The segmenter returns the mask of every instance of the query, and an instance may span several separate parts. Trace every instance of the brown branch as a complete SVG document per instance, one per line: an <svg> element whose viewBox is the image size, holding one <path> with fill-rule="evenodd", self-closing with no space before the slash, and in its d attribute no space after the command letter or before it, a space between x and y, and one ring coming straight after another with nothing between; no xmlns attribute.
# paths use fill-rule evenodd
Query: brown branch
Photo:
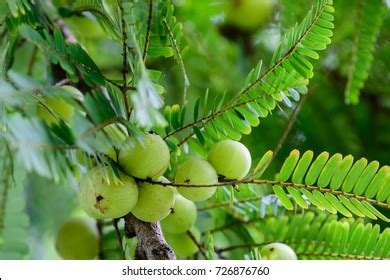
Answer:
<svg viewBox="0 0 390 280"><path fill-rule="evenodd" d="M151 223L147 223L139 220L130 213L124 217L125 221L125 231L127 236L130 237L137 236L138 242L135 255L136 259L153 260L175 260L176 257L173 251L170 247L166 242L161 231L160 226L158 222Z"/></svg>
<svg viewBox="0 0 390 280"><path fill-rule="evenodd" d="M208 257L207 255L204 248L200 242L199 243L193 233L189 230L187 232L188 235L192 240L198 248L201 254L202 254L206 261L207 259L208 261Z"/></svg>
<svg viewBox="0 0 390 280"><path fill-rule="evenodd" d="M198 185L194 184L178 183L170 182L166 183L154 181L150 179L144 179L134 178L140 182L147 182L154 185L178 187L194 188L205 187L217 187L234 186L242 184L264 185L279 186L283 188L291 187L297 189L304 189L310 191L317 191L323 193L330 193L336 196L340 196L341 195L350 198L354 198L360 201L365 201L371 204L379 206L385 208L390 209L390 203L383 202L360 195L340 190L334 190L330 188L324 188L316 186L299 183L277 181L273 180L261 180L249 179L235 180L221 181L214 184L200 184Z"/></svg>

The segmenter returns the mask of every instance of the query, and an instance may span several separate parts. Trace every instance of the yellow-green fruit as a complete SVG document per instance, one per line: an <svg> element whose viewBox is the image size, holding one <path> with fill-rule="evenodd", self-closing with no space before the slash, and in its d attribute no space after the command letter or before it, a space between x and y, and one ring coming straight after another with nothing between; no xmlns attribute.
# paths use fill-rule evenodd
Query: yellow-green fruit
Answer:
<svg viewBox="0 0 390 280"><path fill-rule="evenodd" d="M177 259L184 259L190 257L196 253L197 251L198 253L198 248L186 231L185 233L173 234L168 233L164 233L164 236L167 242L171 247L176 255ZM201 234L197 228L192 228L191 231L197 241L199 242Z"/></svg>
<svg viewBox="0 0 390 280"><path fill-rule="evenodd" d="M205 185L216 184L218 181L218 177L216 172L212 166L207 161L200 158L192 157L179 166L177 170L175 179L175 183L181 184L198 185ZM180 194L186 198L193 201L201 201L206 200L212 196L216 192L216 187L178 187L177 189Z"/></svg>
<svg viewBox="0 0 390 280"><path fill-rule="evenodd" d="M122 143L128 138L128 134L126 129L123 125L119 124L110 124L98 132L96 136L96 139L100 148L99 150L103 151L106 154L113 160L117 160L117 154L116 149L119 148Z"/></svg>
<svg viewBox="0 0 390 280"><path fill-rule="evenodd" d="M267 260L297 260L297 256L293 249L287 245L282 243L270 243L262 248L260 251L261 258Z"/></svg>
<svg viewBox="0 0 390 280"><path fill-rule="evenodd" d="M79 185L78 193L78 197L81 207L87 214L96 219L115 218L121 217L132 211L136 204L138 199L138 188L133 178L121 173L119 174L119 178L115 177L112 170L108 167L104 167L102 168L94 168L87 172L82 178Z"/></svg>
<svg viewBox="0 0 390 280"><path fill-rule="evenodd" d="M99 249L99 241L98 234L95 228L88 221L81 219L71 219L66 222L62 225L57 233L56 242L56 247L59 254L63 259L70 260L85 260L94 259L97 257Z"/></svg>
<svg viewBox="0 0 390 280"><path fill-rule="evenodd" d="M255 31L264 25L269 19L273 12L276 0L229 0L226 6L225 15L225 22L245 31L251 32Z"/></svg>
<svg viewBox="0 0 390 280"><path fill-rule="evenodd" d="M138 201L135 207L132 211L133 215L140 220L147 222L154 222L159 221L167 217L171 211L175 202L175 193L173 188L169 186L165 186L147 183L140 183L139 186L139 196ZM170 183L167 179L163 177L158 180L164 183Z"/></svg>
<svg viewBox="0 0 390 280"><path fill-rule="evenodd" d="M150 178L157 178L163 175L169 165L170 157L169 149L166 143L159 135L155 134L146 133L143 138L143 142L138 141L135 137L128 138L123 144L119 154L119 163L126 172L128 174L134 177L143 179Z"/></svg>
<svg viewBox="0 0 390 280"><path fill-rule="evenodd" d="M47 106L43 106L42 104L38 104L37 108L37 112L38 116L44 120L48 125L57 124L59 121L58 117L67 122L70 122L75 109L63 99L57 96L45 96L44 98ZM83 97L82 93L77 89L71 86L64 85L59 88L67 92L72 98L77 99L82 99Z"/></svg>
<svg viewBox="0 0 390 280"><path fill-rule="evenodd" d="M173 209L171 213L160 223L164 232L171 233L181 233L185 232L191 228L194 224L196 220L197 216L197 208L193 202L185 198L179 194L175 194L175 201Z"/></svg>
<svg viewBox="0 0 390 280"><path fill-rule="evenodd" d="M216 143L211 149L208 154L208 160L215 169L217 174L222 175L227 179L241 179L245 177L248 173L250 169L251 165L251 157L250 153L246 147L241 143L236 141L230 140L223 140L223 141Z"/></svg>

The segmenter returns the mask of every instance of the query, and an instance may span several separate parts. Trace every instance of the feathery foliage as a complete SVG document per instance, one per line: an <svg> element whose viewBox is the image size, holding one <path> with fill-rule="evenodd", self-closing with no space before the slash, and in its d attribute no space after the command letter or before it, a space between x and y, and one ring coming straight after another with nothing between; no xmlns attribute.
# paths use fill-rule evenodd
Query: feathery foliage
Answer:
<svg viewBox="0 0 390 280"><path fill-rule="evenodd" d="M111 166L114 171L121 170L115 157L108 156L107 147L113 147L117 154L121 146L103 129L112 125L141 140L144 131L154 132L163 137L171 151L171 165L164 176L174 182L176 168L190 153L205 157L213 144L224 139L240 140L242 136L252 134L252 138L245 138L255 162L248 176L239 180L228 180L220 176L219 182L205 187L218 187L217 194L206 202L197 203L199 221L196 225L203 230L198 258L259 258L257 248L272 242L282 242L291 246L301 259L386 259L390 257L389 217L390 201L390 167L364 158L356 160L351 155L343 156L320 140L310 142L305 138L324 134L312 119L317 119L339 128L342 134L351 133L350 146L361 146L355 156L373 158L372 154L363 154L373 147L381 151L382 145L375 146L375 131L370 131L364 115L347 112L348 117L330 113L323 108L338 106L332 93L344 90L347 103L357 103L372 64L375 45L386 21L386 9L382 1L357 0L355 29L339 28L336 8L346 4L330 0L313 0L311 9L304 0L299 10L295 1L280 0L280 14L257 34L240 34L244 41L253 35L253 54L243 48L245 42L231 42L222 37L219 23L221 10L211 17L207 12L221 4L211 1L129 0L91 0L57 1L8 0L0 6L0 258L35 258L26 242L29 231L43 233L42 241L52 231L73 211L78 211L69 201L74 200L74 189L81 175L94 166ZM102 242L100 257L104 259L133 259L137 240L125 237L123 224L98 221ZM274 151L263 152L275 145L272 133L289 112L301 106L309 91L314 97L306 122L308 131L301 130L300 119L287 148L280 149L295 121L292 116ZM349 39L353 32L355 37L346 90L339 82L342 69L337 63L343 60L344 52L340 37ZM67 119L49 105L48 98L63 101L73 108L72 118ZM47 199L47 195L63 199L60 213L47 211L51 203L34 203ZM177 187L200 187L197 185L155 182L151 179L134 179L141 182ZM364 139L352 130L354 123L361 123L370 145L360 145ZM268 28L275 37L284 34L272 48L266 47L260 41L269 39ZM388 107L388 99L378 95L369 108ZM80 89L80 96L73 96L63 89L64 84ZM338 36L336 49L327 49L334 32ZM37 110L43 106L54 122L48 122ZM256 128L265 117L264 128L259 134ZM52 214L54 222L41 222ZM352 153L353 149L340 149L343 154ZM209 75L212 82L200 85ZM190 7L203 11L197 16ZM326 138L332 138L332 132L325 131ZM221 232L227 235L227 239L216 235ZM316 152L326 150L317 156L309 148ZM226 88L227 80L233 88Z"/></svg>
<svg viewBox="0 0 390 280"><path fill-rule="evenodd" d="M218 250L222 253L234 250L260 247L266 244L274 242L282 242L287 244L293 248L300 259L387 259L390 257L389 253L390 241L388 228L381 231L380 226L366 223L359 219L337 219L337 215L326 215L322 213L306 212L307 213L280 217L268 217L261 221L248 222L244 227L249 231L252 236L263 236L253 243L249 243L235 246L227 247Z"/></svg>
<svg viewBox="0 0 390 280"><path fill-rule="evenodd" d="M345 91L345 99L347 103L355 104L358 103L360 91L362 89L371 69L372 62L375 49L375 44L380 31L386 10L385 4L380 0L375 0L371 1L365 0L358 0L356 10L356 23L354 43L348 77L348 80ZM376 17L372 15L376 13Z"/></svg>
<svg viewBox="0 0 390 280"><path fill-rule="evenodd" d="M170 138L177 133L188 128L194 129L178 143L179 146L190 139L190 145L200 148L198 143L207 147L218 141L229 138L230 139L239 140L242 134L249 134L254 126L259 124L259 118L264 118L276 107L276 103L282 101L288 106L292 106L290 98L296 101L300 99L300 94L305 94L307 90L306 86L309 80L313 75L313 67L309 59L319 59L318 51L325 49L330 42L333 26L333 12L332 1L316 1L314 6L302 22L287 33L275 51L269 68L262 73L262 61L249 74L242 89L230 102L223 104L223 99L217 101L210 111L205 111L203 117L199 118L199 104L195 102L193 122L179 127L171 131L167 131L166 138ZM194 134L197 140L191 139ZM209 101L205 98L205 104ZM173 124L173 128L178 126Z"/></svg>

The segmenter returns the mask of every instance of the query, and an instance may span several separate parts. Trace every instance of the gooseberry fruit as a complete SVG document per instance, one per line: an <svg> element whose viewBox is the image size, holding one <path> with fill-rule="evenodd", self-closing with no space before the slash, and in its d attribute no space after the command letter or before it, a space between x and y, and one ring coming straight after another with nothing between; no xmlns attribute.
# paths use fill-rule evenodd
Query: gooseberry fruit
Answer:
<svg viewBox="0 0 390 280"><path fill-rule="evenodd" d="M171 233L181 233L185 232L191 228L195 222L197 217L197 210L195 204L191 201L185 198L179 194L175 194L175 200L174 205L171 213L163 220L160 223L164 232Z"/></svg>
<svg viewBox="0 0 390 280"><path fill-rule="evenodd" d="M56 96L44 96L46 103L46 107L39 103L37 107L37 112L38 116L44 120L48 125L57 124L59 121L54 113L59 117L65 121L70 123L70 121L75 109L63 99ZM83 97L82 93L77 89L71 86L64 85L59 88L64 90L73 98L78 99L82 99Z"/></svg>
<svg viewBox="0 0 390 280"><path fill-rule="evenodd" d="M138 188L136 183L133 178L121 173L119 174L119 178L115 177L112 170L108 167L104 167L102 168L94 168L88 171L81 179L78 191L78 197L81 208L89 215L97 219L112 218L119 218L129 213L136 205L138 198Z"/></svg>
<svg viewBox="0 0 390 280"><path fill-rule="evenodd" d="M262 259L269 260L297 260L297 256L293 249L287 245L282 243L270 243L262 248L260 251L260 256L261 254Z"/></svg>
<svg viewBox="0 0 390 280"><path fill-rule="evenodd" d="M186 231L183 233L176 234L164 233L164 236L167 242L171 247L175 253L177 258L180 259L184 259L193 255L199 250L195 243ZM191 231L197 241L199 242L200 238L200 233L198 229L196 228L191 228Z"/></svg>
<svg viewBox="0 0 390 280"><path fill-rule="evenodd" d="M128 138L123 144L119 153L119 162L123 169L130 175L135 177L144 179L149 178L158 178L163 175L163 174L169 166L170 158L169 148L165 142L159 135L148 133L144 135L142 143L134 137Z"/></svg>
<svg viewBox="0 0 390 280"><path fill-rule="evenodd" d="M57 233L56 240L56 248L59 254L63 259L70 260L85 260L94 259L97 257L99 249L99 239L98 234L95 228L87 221L83 219L72 219L65 222L60 228Z"/></svg>
<svg viewBox="0 0 390 280"><path fill-rule="evenodd" d="M230 140L224 140L215 144L211 149L208 154L208 160L215 169L218 174L223 176L227 179L241 179L245 177L249 171L251 166L251 157L250 153L246 147L241 143L236 141Z"/></svg>
<svg viewBox="0 0 390 280"><path fill-rule="evenodd" d="M144 182L139 184L139 197L137 203L135 207L132 211L133 215L140 220L147 222L154 222L159 221L163 219L169 215L172 209L175 202L175 193L173 187L154 184ZM161 177L158 181L165 183L169 183L168 179Z"/></svg>
<svg viewBox="0 0 390 280"><path fill-rule="evenodd" d="M216 184L218 181L218 177L216 172L212 166L207 161L200 158L192 157L179 166L176 173L175 182L179 184L200 185L207 185ZM195 201L201 201L206 200L212 196L216 192L216 187L178 187L177 190L181 195L190 200Z"/></svg>
<svg viewBox="0 0 390 280"><path fill-rule="evenodd" d="M117 159L117 155L116 148L119 148L122 143L128 138L128 134L126 129L123 125L119 124L110 124L98 132L96 136L96 139L100 148L99 150L103 151L107 155L112 159L116 161Z"/></svg>
<svg viewBox="0 0 390 280"><path fill-rule="evenodd" d="M255 31L264 25L269 18L273 12L275 4L275 0L229 0L226 6L225 15L225 20L227 24L234 26L244 31L252 32Z"/></svg>

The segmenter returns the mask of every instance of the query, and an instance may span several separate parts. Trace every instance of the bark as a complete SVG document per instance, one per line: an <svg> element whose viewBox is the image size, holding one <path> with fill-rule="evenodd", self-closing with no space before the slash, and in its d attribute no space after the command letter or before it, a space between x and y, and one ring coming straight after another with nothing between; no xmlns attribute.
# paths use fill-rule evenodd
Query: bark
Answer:
<svg viewBox="0 0 390 280"><path fill-rule="evenodd" d="M125 221L125 232L128 237L132 237L137 236L138 242L135 255L136 259L147 260L175 260L176 258L175 254L166 242L161 231L160 226L158 222L150 223L144 222L139 220L130 213L124 217Z"/></svg>

